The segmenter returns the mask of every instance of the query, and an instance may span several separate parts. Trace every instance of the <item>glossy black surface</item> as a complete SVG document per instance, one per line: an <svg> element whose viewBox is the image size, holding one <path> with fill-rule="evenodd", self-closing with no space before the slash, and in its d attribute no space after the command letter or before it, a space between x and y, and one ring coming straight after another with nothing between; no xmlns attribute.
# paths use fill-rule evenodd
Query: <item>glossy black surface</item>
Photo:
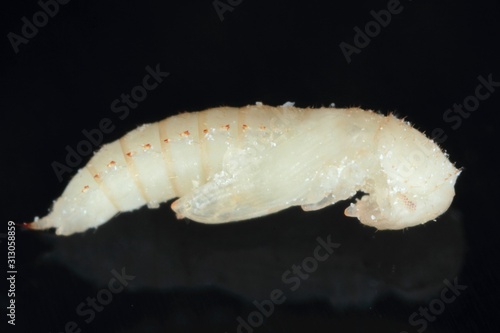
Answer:
<svg viewBox="0 0 500 333"><path fill-rule="evenodd" d="M65 5L15 53L7 34L21 34L24 15L30 22L41 7L34 1L6 4L2 11L2 141L3 235L7 232L7 221L23 222L44 214L78 168L84 165L89 155L59 181L52 167L54 161L65 163L67 145L74 149L86 138L82 131L96 129L105 117L115 126L109 133L103 133L102 142L111 142L142 123L157 121L182 111L195 111L223 105L241 106L259 101L276 106L292 100L299 106L358 106L404 117L419 129L437 137L456 165L464 168L456 187L457 194L450 210L436 221L407 230L378 232L342 215L348 201L308 214L298 207L256 220L220 225L205 225L177 219L167 203L156 210L143 209L120 215L96 230L68 237L16 229L16 327L7 324L6 315L1 319L9 331L38 332L104 332L496 332L499 314L498 179L497 155L500 90L498 1L401 1L399 7L388 1L356 1L349 4L323 1L222 1L233 4L221 21L211 1L72 1ZM113 102L143 82L147 65L170 74L136 106L113 112ZM339 45L343 42L354 45L355 27L363 28L388 6L398 13L348 61ZM477 87L490 76L494 82L489 91L479 87L482 98L474 111L453 112L454 104L473 103ZM319 249L325 261L311 260L322 240L340 245L331 253ZM8 306L6 285L0 296L2 309ZM294 272L294 265L304 264L309 271ZM97 298L105 304L88 305L88 298ZM5 254L7 241L3 236L0 247ZM270 310L269 298L278 301ZM1 258L3 268L7 255Z"/></svg>

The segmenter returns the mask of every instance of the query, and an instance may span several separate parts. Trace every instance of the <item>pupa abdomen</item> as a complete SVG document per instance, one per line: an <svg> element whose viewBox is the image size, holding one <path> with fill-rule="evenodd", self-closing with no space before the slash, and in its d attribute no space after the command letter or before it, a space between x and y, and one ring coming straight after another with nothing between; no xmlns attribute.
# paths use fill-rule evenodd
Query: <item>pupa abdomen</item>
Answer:
<svg viewBox="0 0 500 333"><path fill-rule="evenodd" d="M398 229L427 222L447 210L454 195L454 184L459 173L436 144L402 120L357 108L345 109L326 108L314 109L300 109L289 105L274 107L258 104L240 108L223 107L169 117L159 122L141 126L118 140L103 146L73 178L48 215L29 225L35 229L56 228L56 234L67 235L101 225L118 213L136 209L147 204L151 209L172 198L179 197L171 206L179 218L186 218L205 223L219 223L243 220L266 215L298 204L305 210L315 210L348 198L360 191L368 194L346 210L346 215L357 217L364 223L382 229ZM408 159L410 151L417 154L421 159Z"/></svg>

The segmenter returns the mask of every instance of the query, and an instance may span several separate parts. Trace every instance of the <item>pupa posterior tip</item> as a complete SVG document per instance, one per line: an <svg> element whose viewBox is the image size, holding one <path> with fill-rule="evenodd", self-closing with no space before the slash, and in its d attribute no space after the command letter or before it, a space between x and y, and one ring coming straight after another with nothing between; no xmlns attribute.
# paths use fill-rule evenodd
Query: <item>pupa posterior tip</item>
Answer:
<svg viewBox="0 0 500 333"><path fill-rule="evenodd" d="M33 221L31 222L26 222L16 223L16 226L20 227L18 228L33 230L31 229L35 229L32 227Z"/></svg>

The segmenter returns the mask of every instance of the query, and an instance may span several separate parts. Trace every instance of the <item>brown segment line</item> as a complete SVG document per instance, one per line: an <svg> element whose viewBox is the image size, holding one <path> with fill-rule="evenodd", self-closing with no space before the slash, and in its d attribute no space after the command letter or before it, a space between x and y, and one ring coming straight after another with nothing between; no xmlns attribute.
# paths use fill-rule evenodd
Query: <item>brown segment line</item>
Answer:
<svg viewBox="0 0 500 333"><path fill-rule="evenodd" d="M122 152L124 156L125 161L127 164L127 169L135 184L139 190L146 203L150 203L152 201L148 197L146 193L145 189L139 178L139 177L136 165L135 166L133 155L126 145L125 140L126 136L120 138L119 141Z"/></svg>
<svg viewBox="0 0 500 333"><path fill-rule="evenodd" d="M121 211L121 209L115 199L111 194L109 189L105 185L102 180L102 179L96 169L89 163L88 163L85 168L89 173L92 178L95 182L98 187L99 187L106 197L115 208L117 211Z"/></svg>
<svg viewBox="0 0 500 333"><path fill-rule="evenodd" d="M200 163L200 179L202 184L206 183L210 171L208 163L208 148L207 141L205 138L205 133L207 129L206 112L197 112L198 128L199 149Z"/></svg>
<svg viewBox="0 0 500 333"><path fill-rule="evenodd" d="M167 128L167 121L171 118L166 118L158 123L158 128L160 140L162 156L165 163L167 172L167 176L171 184L172 189L176 198L180 196L179 189L177 183L177 179L173 162L171 151L171 145L170 141L168 137Z"/></svg>
<svg viewBox="0 0 500 333"><path fill-rule="evenodd" d="M240 108L238 111L237 127L238 129L238 144L242 144L241 143L245 134L245 131L248 126L246 124L246 108Z"/></svg>

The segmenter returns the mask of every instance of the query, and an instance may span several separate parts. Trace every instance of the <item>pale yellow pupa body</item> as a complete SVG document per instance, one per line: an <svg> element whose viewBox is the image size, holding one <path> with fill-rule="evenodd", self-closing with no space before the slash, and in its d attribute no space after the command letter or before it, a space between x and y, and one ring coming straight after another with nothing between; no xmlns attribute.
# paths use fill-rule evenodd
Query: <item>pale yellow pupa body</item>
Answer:
<svg viewBox="0 0 500 333"><path fill-rule="evenodd" d="M356 217L363 223L379 229L400 229L424 223L437 217L448 209L454 196L454 186L459 172L436 144L403 120L356 108L342 109L331 108L303 109L294 107L288 103L278 108L258 104L239 108L223 107L173 116L156 123L141 126L118 140L103 146L71 180L61 197L56 200L49 214L29 225L34 229L56 228L57 235L68 235L101 225L118 213L134 210L144 205L154 208L169 199L180 197L171 205L178 217L205 223L220 223L250 219L299 205L305 210L317 210L341 200L348 199L360 191L367 194L346 209L346 215Z"/></svg>

